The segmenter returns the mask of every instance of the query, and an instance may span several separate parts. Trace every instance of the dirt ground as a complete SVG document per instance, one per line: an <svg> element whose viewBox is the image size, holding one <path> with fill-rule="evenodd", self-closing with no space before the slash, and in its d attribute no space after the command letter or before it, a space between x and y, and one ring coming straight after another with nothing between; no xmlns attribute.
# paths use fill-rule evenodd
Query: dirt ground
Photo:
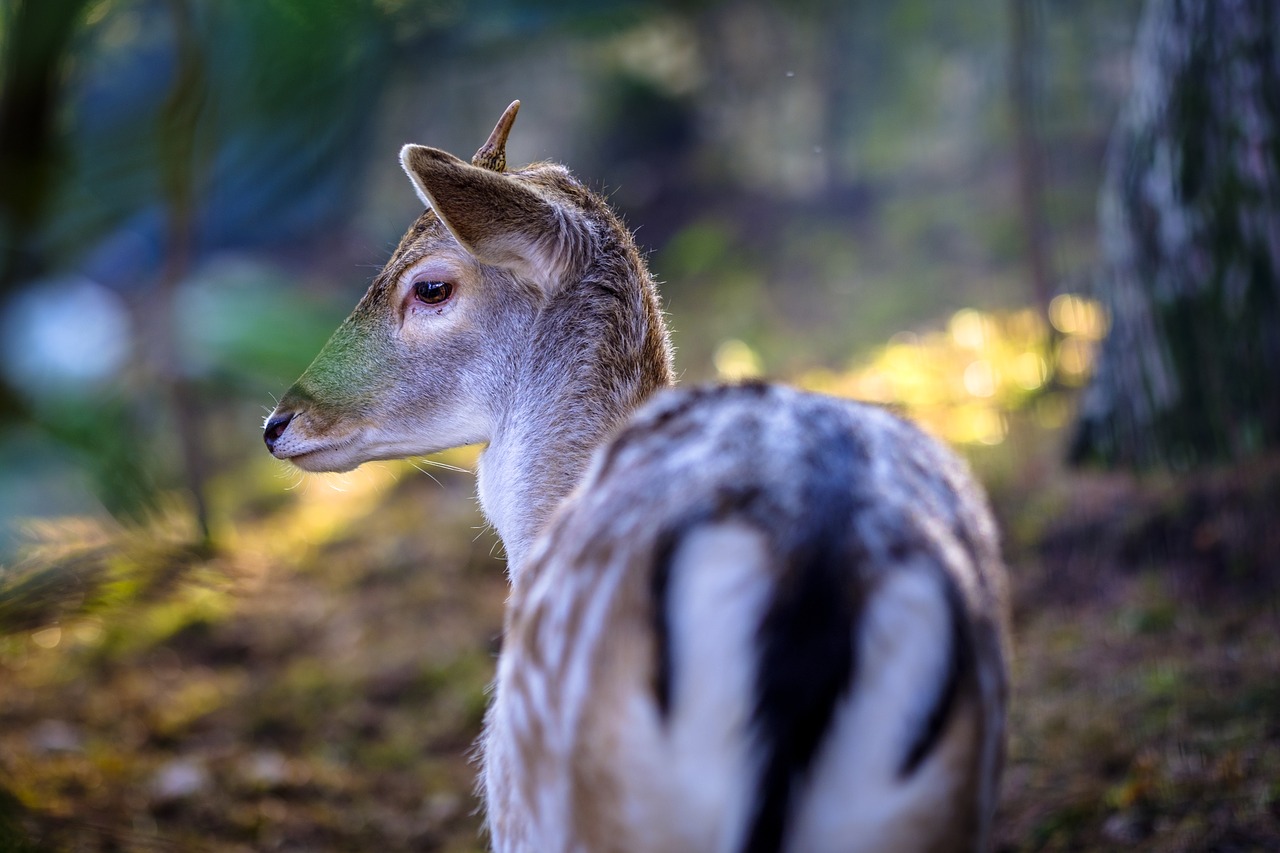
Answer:
<svg viewBox="0 0 1280 853"><path fill-rule="evenodd" d="M500 634L505 579L496 541L476 513L469 475L390 468L342 483L343 492L313 481L283 496L265 480L258 498L234 509L234 532L213 556L188 556L177 579L163 531L140 536L93 524L53 531L59 553L101 553L70 615L0 638L0 851L482 851L471 758ZM1016 659L1009 750L996 848L1002 851L1067 850L1280 851L1280 464L1167 481L1044 472L993 478L992 497L1006 528L1014 589Z"/></svg>

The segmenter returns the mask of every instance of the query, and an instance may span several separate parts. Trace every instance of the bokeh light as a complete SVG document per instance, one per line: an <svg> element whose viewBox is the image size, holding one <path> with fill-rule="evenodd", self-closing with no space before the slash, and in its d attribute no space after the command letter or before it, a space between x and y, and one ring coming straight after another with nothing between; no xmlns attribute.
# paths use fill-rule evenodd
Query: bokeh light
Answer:
<svg viewBox="0 0 1280 853"><path fill-rule="evenodd" d="M1036 423L1047 429L1059 429L1066 420L1066 403L1045 389L1052 378L1074 388L1087 382L1099 340L1106 327L1105 310L1094 300L1066 293L1052 301L1051 318L1058 335L1050 336L1048 325L1031 309L993 313L964 308L950 316L945 333L936 331L900 333L866 359L860 360L845 373L810 371L801 378L803 384L816 390L895 406L944 439L960 444L998 445L1008 434L1008 416L1031 405Z"/></svg>

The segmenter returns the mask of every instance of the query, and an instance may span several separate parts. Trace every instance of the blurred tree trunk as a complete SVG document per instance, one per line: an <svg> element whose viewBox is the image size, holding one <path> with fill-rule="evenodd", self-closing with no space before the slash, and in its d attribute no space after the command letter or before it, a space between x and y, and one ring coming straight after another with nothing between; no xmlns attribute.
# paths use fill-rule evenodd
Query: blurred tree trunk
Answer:
<svg viewBox="0 0 1280 853"><path fill-rule="evenodd" d="M1112 320L1091 386L1086 391L1070 454L1073 461L1096 461L1110 466L1186 468L1201 462L1242 458L1280 444L1280 53L1280 5L1271 0L1150 0L1134 54L1132 93L1112 141L1100 211L1104 272L1100 286Z"/></svg>
<svg viewBox="0 0 1280 853"><path fill-rule="evenodd" d="M54 138L68 47L88 0L16 0L0 7L0 301L12 290L18 280L40 274L43 264L30 245L53 189L61 159ZM26 416L26 406L6 378L0 375L0 421Z"/></svg>
<svg viewBox="0 0 1280 853"><path fill-rule="evenodd" d="M0 176L0 295L7 293L18 279L39 273L39 262L32 256L29 242L43 214L56 177L60 154L55 144L55 128L69 44L88 0L16 0L6 8L0 8Z"/></svg>
<svg viewBox="0 0 1280 853"><path fill-rule="evenodd" d="M1050 256L1048 230L1045 222L1043 196L1042 158L1036 130L1036 105L1039 92L1036 55L1041 53L1037 26L1040 13L1038 0L1009 0L1010 24L1010 63L1009 72L1010 94L1016 150L1019 205L1026 241L1026 254L1032 286L1032 296L1042 316L1046 318L1054 287Z"/></svg>
<svg viewBox="0 0 1280 853"><path fill-rule="evenodd" d="M177 289L190 271L195 225L197 173L201 167L197 133L208 96L203 49L196 35L190 0L170 0L168 5L173 16L177 65L174 81L160 115L159 142L161 185L167 213L168 236L166 259L160 275L155 302L153 363L166 390L187 487L190 492L201 545L211 544L209 514L206 497L207 464L201 427L202 419L194 390L185 374L175 338Z"/></svg>

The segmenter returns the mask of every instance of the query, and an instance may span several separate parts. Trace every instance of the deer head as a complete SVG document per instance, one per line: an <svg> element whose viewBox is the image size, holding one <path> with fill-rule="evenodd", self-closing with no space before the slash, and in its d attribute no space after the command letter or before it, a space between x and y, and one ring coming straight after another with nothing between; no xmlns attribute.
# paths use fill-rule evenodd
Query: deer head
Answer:
<svg viewBox="0 0 1280 853"><path fill-rule="evenodd" d="M513 102L470 164L430 146L406 145L400 161L427 210L417 219L357 306L267 419L263 436L271 453L309 471L347 471L366 461L421 455L464 444L489 443L480 468L480 500L512 551L511 533L524 542L577 479L593 447L650 393L670 382L670 352L656 290L630 235L610 209L559 165L544 162L508 172L504 146L520 102Z"/></svg>
<svg viewBox="0 0 1280 853"><path fill-rule="evenodd" d="M419 145L404 146L400 161L428 209L417 220L350 316L344 321L300 379L288 390L266 422L264 437L271 454L311 471L348 470L366 461L424 454L455 446L489 440L501 411L501 400L537 309L564 273L579 225L541 169L511 176L505 173L505 142L519 105L518 100L509 107L471 165L443 151Z"/></svg>

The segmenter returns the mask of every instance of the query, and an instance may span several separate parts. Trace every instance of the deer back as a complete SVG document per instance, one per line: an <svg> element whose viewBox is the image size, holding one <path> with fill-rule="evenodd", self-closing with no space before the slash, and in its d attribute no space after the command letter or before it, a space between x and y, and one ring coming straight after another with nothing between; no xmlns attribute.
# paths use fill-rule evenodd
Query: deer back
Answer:
<svg viewBox="0 0 1280 853"><path fill-rule="evenodd" d="M514 588L485 752L489 810L499 850L980 850L985 846L1001 763L1005 697L1003 568L990 514L961 462L920 431L881 409L760 384L667 392L646 407L597 456L583 483L555 517Z"/></svg>

